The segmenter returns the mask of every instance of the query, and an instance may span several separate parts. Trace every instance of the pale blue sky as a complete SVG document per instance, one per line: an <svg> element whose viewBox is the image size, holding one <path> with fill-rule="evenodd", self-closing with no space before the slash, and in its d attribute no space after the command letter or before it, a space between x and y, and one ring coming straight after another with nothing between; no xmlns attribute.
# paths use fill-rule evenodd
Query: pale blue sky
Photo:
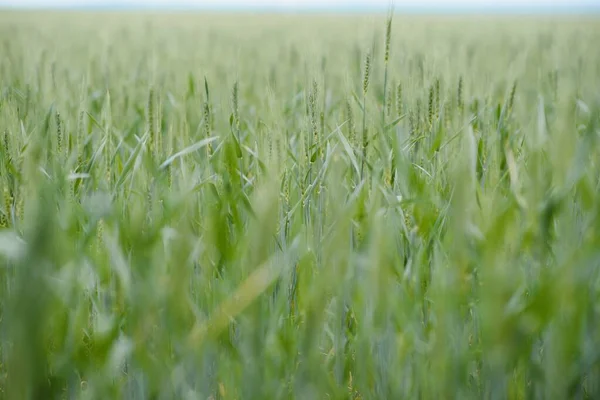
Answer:
<svg viewBox="0 0 600 400"><path fill-rule="evenodd" d="M178 8L186 7L201 8L242 8L246 9L257 8L300 9L326 8L331 9L356 9L367 8L372 9L379 8L384 9L389 4L389 0L0 0L0 6L23 7L102 7L106 6L114 8L124 7L131 8L143 7ZM586 8L600 8L600 0L394 0L395 6L400 9L404 8L453 9L499 9L560 10L567 11Z"/></svg>

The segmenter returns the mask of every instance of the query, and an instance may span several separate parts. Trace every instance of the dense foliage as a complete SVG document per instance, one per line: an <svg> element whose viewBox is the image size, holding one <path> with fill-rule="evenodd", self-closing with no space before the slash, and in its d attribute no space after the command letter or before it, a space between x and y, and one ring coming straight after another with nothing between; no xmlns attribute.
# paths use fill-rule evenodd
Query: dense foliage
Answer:
<svg viewBox="0 0 600 400"><path fill-rule="evenodd" d="M600 25L597 19L580 17L403 16L369 15L273 15L90 13L4 13L0 14L0 205L0 397L10 399L67 398L195 399L272 398L421 398L556 399L600 397L600 95Z"/></svg>

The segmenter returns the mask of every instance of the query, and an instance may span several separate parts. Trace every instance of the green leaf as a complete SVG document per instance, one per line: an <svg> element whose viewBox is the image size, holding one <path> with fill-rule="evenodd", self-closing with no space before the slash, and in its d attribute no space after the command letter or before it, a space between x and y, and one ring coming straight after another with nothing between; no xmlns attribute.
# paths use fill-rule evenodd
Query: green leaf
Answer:
<svg viewBox="0 0 600 400"><path fill-rule="evenodd" d="M232 135L234 140L236 156L238 158L242 158L242 156L243 156L241 147L237 137L234 135Z"/></svg>
<svg viewBox="0 0 600 400"><path fill-rule="evenodd" d="M206 138L192 145L187 147L173 155L166 160L160 165L159 169L163 170L177 159L183 156L194 152L204 147L218 139L218 136L214 136L212 137Z"/></svg>
<svg viewBox="0 0 600 400"><path fill-rule="evenodd" d="M403 114L385 126L385 131L387 131L397 125L401 120L405 118L406 114Z"/></svg>
<svg viewBox="0 0 600 400"><path fill-rule="evenodd" d="M123 183L128 176L134 165L138 157L141 150L144 146L150 134L147 132L138 143L130 156L123 167L122 173L120 175L119 179L117 180L116 187L119 188Z"/></svg>
<svg viewBox="0 0 600 400"><path fill-rule="evenodd" d="M362 101L358 96L355 91L352 91L352 93L353 97L361 111L364 112L364 108L362 102Z"/></svg>
<svg viewBox="0 0 600 400"><path fill-rule="evenodd" d="M206 97L206 101L209 102L209 89L207 81L206 76L204 77L205 91Z"/></svg>
<svg viewBox="0 0 600 400"><path fill-rule="evenodd" d="M241 195L242 201L244 205L247 210L252 216L256 218L256 214L253 208L249 199L246 194L242 192Z"/></svg>
<svg viewBox="0 0 600 400"><path fill-rule="evenodd" d="M341 131L338 127L337 131L338 135L346 153L350 159L351 163L354 168L357 175L358 177L360 174L360 170L355 156L354 151L349 143Z"/></svg>

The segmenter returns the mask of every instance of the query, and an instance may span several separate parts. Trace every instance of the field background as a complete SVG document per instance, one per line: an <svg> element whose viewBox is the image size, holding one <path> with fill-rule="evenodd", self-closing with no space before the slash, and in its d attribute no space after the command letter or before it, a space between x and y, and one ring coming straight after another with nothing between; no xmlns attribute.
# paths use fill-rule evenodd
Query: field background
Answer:
<svg viewBox="0 0 600 400"><path fill-rule="evenodd" d="M599 152L600 24L596 17L450 16L395 15L388 32L386 15L187 14L47 12L1 12L0 19L1 236L0 240L0 397L10 399L45 398L223 398L420 398L535 399L596 398L600 395L600 178Z"/></svg>

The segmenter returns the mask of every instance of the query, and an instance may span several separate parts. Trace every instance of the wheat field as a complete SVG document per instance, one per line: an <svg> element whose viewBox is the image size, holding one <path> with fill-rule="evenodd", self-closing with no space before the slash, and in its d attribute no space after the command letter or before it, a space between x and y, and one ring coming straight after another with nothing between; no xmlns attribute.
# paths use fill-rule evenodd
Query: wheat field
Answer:
<svg viewBox="0 0 600 400"><path fill-rule="evenodd" d="M4 11L0 13L0 372L0 399L591 399L600 397L600 27L597 17L367 14L272 14Z"/></svg>

